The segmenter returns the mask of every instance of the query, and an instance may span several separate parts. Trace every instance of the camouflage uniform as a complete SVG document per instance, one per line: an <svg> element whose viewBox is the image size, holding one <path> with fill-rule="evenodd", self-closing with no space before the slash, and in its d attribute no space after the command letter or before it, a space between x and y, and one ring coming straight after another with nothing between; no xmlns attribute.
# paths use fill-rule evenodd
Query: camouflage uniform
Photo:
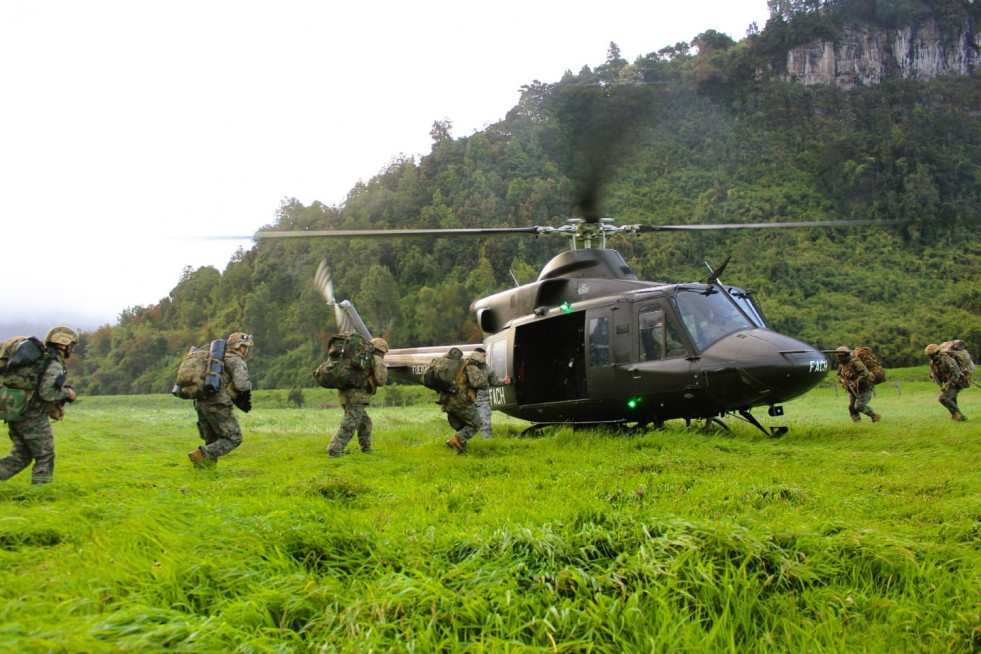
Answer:
<svg viewBox="0 0 981 654"><path fill-rule="evenodd" d="M483 438L488 439L492 438L492 408L490 402L490 387L500 387L506 385L505 381L500 378L494 370L489 367L486 363L479 364L479 366L486 376L488 384L488 388L478 389L476 394L475 403L481 422L480 430Z"/></svg>
<svg viewBox="0 0 981 654"><path fill-rule="evenodd" d="M371 435L373 424L367 413L371 398L377 388L387 383L387 368L382 354L376 349L373 356L372 374L368 389L354 388L338 390L338 399L344 410L344 416L338 429L328 445L328 455L334 457L341 456L356 431L359 445L364 453L372 451Z"/></svg>
<svg viewBox="0 0 981 654"><path fill-rule="evenodd" d="M941 387L941 392L938 398L939 403L947 408L954 420L964 420L964 416L959 410L957 399L959 392L970 384L969 378L961 372L960 367L950 355L936 349L930 355L930 364L931 376Z"/></svg>
<svg viewBox="0 0 981 654"><path fill-rule="evenodd" d="M229 453L240 445L243 438L241 429L233 411L234 399L251 392L251 388L246 361L238 351L230 350L225 353L221 387L212 397L194 400L194 405L198 418L197 427L201 437L206 442L199 449L209 463L216 464L219 457Z"/></svg>
<svg viewBox="0 0 981 654"><path fill-rule="evenodd" d="M443 412L447 413L448 422L456 432L446 444L462 455L468 440L481 428L481 418L475 403L476 393L480 390L489 388L487 376L475 361L469 360L464 363L464 371L469 389L461 393L441 392L438 401Z"/></svg>
<svg viewBox="0 0 981 654"><path fill-rule="evenodd" d="M865 414L875 422L881 420L881 415L876 413L869 405L874 390L874 377L858 356L852 356L849 352L839 349L838 357L840 365L838 374L840 382L849 394L849 402L848 409L851 419L855 422L861 421L861 414Z"/></svg>
<svg viewBox="0 0 981 654"><path fill-rule="evenodd" d="M29 407L20 420L8 422L8 430L13 446L9 455L0 460L0 480L7 480L26 468L33 459L32 484L44 484L52 481L55 455L53 435L49 415L64 414L61 405L69 399L69 389L64 384L66 376L65 357L61 352L49 346L47 350L55 355L42 374L37 392Z"/></svg>

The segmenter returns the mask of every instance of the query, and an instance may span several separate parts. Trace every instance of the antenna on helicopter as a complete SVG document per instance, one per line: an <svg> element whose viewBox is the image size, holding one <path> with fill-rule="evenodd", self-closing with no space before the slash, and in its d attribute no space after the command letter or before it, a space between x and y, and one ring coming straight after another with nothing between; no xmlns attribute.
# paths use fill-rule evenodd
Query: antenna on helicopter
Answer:
<svg viewBox="0 0 981 654"><path fill-rule="evenodd" d="M701 283L714 284L719 280L719 278L724 271L731 259L731 255L729 255L720 266L714 269L711 266L708 262L704 262L709 271L709 275Z"/></svg>

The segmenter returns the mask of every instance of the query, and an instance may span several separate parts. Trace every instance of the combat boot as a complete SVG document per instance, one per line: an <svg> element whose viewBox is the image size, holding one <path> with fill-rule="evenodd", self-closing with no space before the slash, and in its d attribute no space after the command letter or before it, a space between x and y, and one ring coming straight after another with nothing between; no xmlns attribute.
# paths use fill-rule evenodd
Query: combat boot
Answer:
<svg viewBox="0 0 981 654"><path fill-rule="evenodd" d="M877 413L875 413L872 417L872 421L875 422L879 422L881 419L881 414Z"/></svg>
<svg viewBox="0 0 981 654"><path fill-rule="evenodd" d="M213 467L216 465L216 461L209 459L200 448L199 448L187 454L195 468L202 468Z"/></svg>
<svg viewBox="0 0 981 654"><path fill-rule="evenodd" d="M852 413L854 414L850 414L851 420L856 423L860 422L861 418L860 414L856 413Z"/></svg>
<svg viewBox="0 0 981 654"><path fill-rule="evenodd" d="M957 411L952 414L952 420L957 421L964 421L967 419L966 418L961 412Z"/></svg>
<svg viewBox="0 0 981 654"><path fill-rule="evenodd" d="M457 454L464 454L465 445L461 443L457 435L455 433L450 439L446 441L446 445L457 452Z"/></svg>

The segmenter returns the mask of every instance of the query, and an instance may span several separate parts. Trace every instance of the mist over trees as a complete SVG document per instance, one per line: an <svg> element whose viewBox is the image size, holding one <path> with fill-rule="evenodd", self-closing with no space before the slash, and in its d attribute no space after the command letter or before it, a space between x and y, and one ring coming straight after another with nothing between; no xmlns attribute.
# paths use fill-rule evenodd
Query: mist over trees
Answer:
<svg viewBox="0 0 981 654"><path fill-rule="evenodd" d="M717 263L733 255L723 280L754 291L774 328L822 348L868 344L891 366L922 364L924 344L959 337L976 350L981 344L981 223L978 209L981 198L981 87L977 74L922 81L891 80L864 88L807 87L774 80L790 46L836 35L847 23L903 25L922 20L977 22L979 8L967 1L772 0L770 21L738 41L711 30L627 62L612 42L604 62L550 83L530 81L505 119L469 136L454 136L451 121L434 122L431 153L419 158L395 157L379 175L352 188L342 207L283 199L274 223L262 229L307 230L561 225L593 182L600 181L599 209L622 225L859 219L912 221L900 226L659 234L614 238L608 245L620 251L641 280L693 281L705 275L704 261ZM475 298L534 280L543 264L567 246L561 239L518 235L489 239L268 240L235 254L222 272L212 267L183 270L171 294L155 305L127 309L116 324L85 334L70 365L79 392L98 394L168 392L180 357L189 348L242 329L256 336L249 370L260 388L309 386L333 326L333 314L311 282L318 262L326 257L339 299L351 298L371 330L397 347L479 341L481 335L468 308Z"/></svg>

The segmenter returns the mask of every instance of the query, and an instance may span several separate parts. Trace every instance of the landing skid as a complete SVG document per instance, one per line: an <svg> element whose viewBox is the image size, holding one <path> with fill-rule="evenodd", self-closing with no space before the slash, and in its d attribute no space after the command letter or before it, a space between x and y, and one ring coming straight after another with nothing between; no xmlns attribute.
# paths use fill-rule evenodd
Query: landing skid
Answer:
<svg viewBox="0 0 981 654"><path fill-rule="evenodd" d="M772 427L768 430L747 410L738 410L739 416L734 416L747 422L758 429L767 436L777 438L782 436L788 433L788 427L784 426L776 426ZM726 431L730 431L729 427L719 416L707 418L701 429L702 432L707 432L714 425L720 427ZM771 407L771 415L782 415L782 410L778 411ZM692 421L691 419L686 419L686 426L690 426Z"/></svg>
<svg viewBox="0 0 981 654"><path fill-rule="evenodd" d="M747 410L739 410L739 414L745 420L762 431L765 435L776 438L783 436L788 432L788 426L777 426L771 427L769 431ZM782 408L776 412L777 407L771 407L770 415L782 415Z"/></svg>

